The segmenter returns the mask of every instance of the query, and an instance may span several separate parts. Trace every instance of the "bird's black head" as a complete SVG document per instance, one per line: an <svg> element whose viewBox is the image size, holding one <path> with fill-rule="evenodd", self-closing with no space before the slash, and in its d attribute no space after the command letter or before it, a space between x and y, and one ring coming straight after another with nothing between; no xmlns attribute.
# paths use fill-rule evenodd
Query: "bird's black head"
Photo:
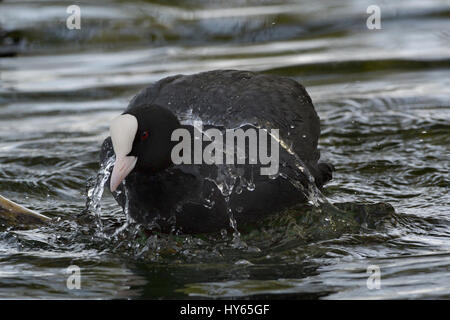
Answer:
<svg viewBox="0 0 450 320"><path fill-rule="evenodd" d="M171 137L173 131L180 127L180 123L174 114L170 111L164 108L157 106L151 106L134 109L127 114L135 116L138 122L138 129L135 136L132 149L129 155L137 157L137 162L135 168L139 170L147 170L158 171L167 168L171 163L170 158L173 145Z"/></svg>
<svg viewBox="0 0 450 320"><path fill-rule="evenodd" d="M111 191L114 191L118 186L132 170L145 170L155 172L165 169L171 165L171 151L174 144L171 140L171 136L173 131L180 127L180 123L175 115L167 109L156 105L148 105L131 108L124 113L113 120L111 124L110 131L116 159L111 178Z"/></svg>

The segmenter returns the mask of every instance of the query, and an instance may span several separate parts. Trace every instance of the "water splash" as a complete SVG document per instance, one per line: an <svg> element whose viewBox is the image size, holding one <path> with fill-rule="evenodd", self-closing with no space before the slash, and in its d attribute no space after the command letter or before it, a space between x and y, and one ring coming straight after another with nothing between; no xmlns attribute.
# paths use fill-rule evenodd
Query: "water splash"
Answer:
<svg viewBox="0 0 450 320"><path fill-rule="evenodd" d="M135 222L132 218L129 213L130 208L129 205L130 205L129 200L129 191L126 184L126 180L122 181L124 193L125 200L124 213L126 217L126 220L124 224L118 228L112 233L111 237L117 238L118 236L119 235L129 228L130 226L135 224Z"/></svg>
<svg viewBox="0 0 450 320"><path fill-rule="evenodd" d="M96 217L96 224L100 234L103 234L104 228L101 218L101 201L104 191L105 184L108 180L111 173L111 169L115 162L115 156L109 158L106 162L102 163L94 182L92 186L90 186L87 193L87 197L86 206L84 212L92 214Z"/></svg>
<svg viewBox="0 0 450 320"><path fill-rule="evenodd" d="M125 222L120 227L107 231L102 221L102 209L101 202L105 186L110 176L112 168L115 162L115 156L112 156L101 164L100 168L93 182L89 186L86 205L84 212L91 214L96 218L95 221L97 229L96 235L102 238L114 239L118 239L119 235L123 234L125 230L132 229L136 223L129 214L129 191L126 185L126 180L122 181L123 191L119 190L115 192L119 195L124 191L125 204L123 212L126 218ZM134 233L130 230L130 234Z"/></svg>
<svg viewBox="0 0 450 320"><path fill-rule="evenodd" d="M232 246L236 248L243 248L247 245L242 241L233 210L231 206L231 198L233 193L240 194L244 188L251 192L255 190L256 186L254 182L254 166L244 167L228 164L217 165L217 173L216 177L205 177L205 179L211 181L218 189L224 198L226 204L226 208L230 223L230 226L233 230L233 237ZM280 167L279 173L267 177L273 180L281 178L290 182L293 186L304 194L310 204L318 208L321 203L328 202L317 187L313 176L300 158L293 150L293 146L288 144L279 137L273 136L271 132L261 127L245 123L233 129L238 129L246 125L250 125L260 130L265 130L272 138L276 140L289 159L290 166L284 168ZM204 124L201 118L193 114L191 109L189 117L185 117L185 123L192 125L204 135L208 135L201 124ZM210 208L214 205L209 198L205 196L204 206ZM224 156L226 156L227 149L223 149ZM238 154L238 147L233 151ZM303 183L306 177L307 181L306 185Z"/></svg>
<svg viewBox="0 0 450 320"><path fill-rule="evenodd" d="M246 248L247 246L243 240L241 240L241 237L233 211L231 207L230 198L233 192L238 193L242 192L242 187L247 185L246 181L244 177L245 171L243 168L238 168L232 165L218 165L217 177L215 179L209 178L205 178L214 183L221 193L224 198L226 206L226 210L229 218L230 226L233 230L232 247L238 249Z"/></svg>
<svg viewBox="0 0 450 320"><path fill-rule="evenodd" d="M217 173L215 177L207 177L203 178L212 182L222 195L226 205L226 211L232 231L231 247L238 249L244 249L248 248L247 244L242 240L235 215L240 210L232 208L231 201L233 193L238 194L242 193L243 189L253 192L257 187L254 181L254 166L242 166L236 165L225 164L221 165L217 165ZM104 187L110 176L112 167L116 158L112 156L102 163L97 175L95 179L95 183L88 189L88 199L85 210L95 215L98 234L104 238L115 239L127 237L132 234L137 224L131 217L129 213L130 199L125 181L123 183L123 187L118 193L123 192L124 202L123 212L126 219L119 227L110 228L106 228L102 222L101 201L104 190ZM307 168L300 158L296 155L289 146L280 139L278 141L285 153L285 157L289 158L289 166L280 166L280 170L275 176L268 176L268 179L285 179L304 194L310 203L317 207L322 202L327 201L315 185L314 178L309 172ZM190 113L191 123L204 134L203 128L197 124L202 119L196 118ZM205 196L204 206L210 208L214 206L215 202L206 195ZM214 195L214 188L210 193ZM308 182L305 184L305 176Z"/></svg>

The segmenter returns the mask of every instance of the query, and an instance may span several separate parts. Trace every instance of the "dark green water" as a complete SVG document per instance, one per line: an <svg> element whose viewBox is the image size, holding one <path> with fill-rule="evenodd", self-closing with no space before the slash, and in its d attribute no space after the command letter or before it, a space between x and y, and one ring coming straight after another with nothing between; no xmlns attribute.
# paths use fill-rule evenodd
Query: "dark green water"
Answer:
<svg viewBox="0 0 450 320"><path fill-rule="evenodd" d="M223 297L359 299L426 298L450 298L450 207L449 184L450 130L450 6L448 1L271 1L218 1L192 0L167 3L163 1L131 2L116 1L76 2L81 8L81 30L66 29L67 8L72 1L0 1L0 71L0 194L54 218L55 223L32 230L0 229L0 298L219 298ZM295 220L288 214L259 231L241 236L248 248L234 249L230 234L198 237L155 235L144 241L137 225L111 236L127 220L108 192L103 196L101 212L102 231L94 217L82 214L87 198L87 180L97 174L100 143L107 136L109 121L124 109L131 97L143 87L165 76L181 73L190 73L221 68L245 69L289 76L304 84L311 96L321 119L322 133L320 144L323 156L338 168L333 180L323 192L330 202L389 202L397 213L370 223L347 217L338 220L331 212L320 212ZM381 31L366 28L367 7L373 3L381 8ZM81 267L81 290L69 290L66 285L67 269L71 264ZM381 273L381 288L372 290L367 287L367 267L377 265Z"/></svg>

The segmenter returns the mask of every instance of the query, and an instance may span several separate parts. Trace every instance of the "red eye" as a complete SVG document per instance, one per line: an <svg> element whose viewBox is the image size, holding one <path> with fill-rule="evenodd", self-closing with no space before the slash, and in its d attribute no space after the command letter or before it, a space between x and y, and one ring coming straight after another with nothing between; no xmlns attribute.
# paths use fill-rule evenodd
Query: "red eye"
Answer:
<svg viewBox="0 0 450 320"><path fill-rule="evenodd" d="M146 131L142 133L141 136L141 141L146 141L144 140L148 139L149 135L148 131Z"/></svg>

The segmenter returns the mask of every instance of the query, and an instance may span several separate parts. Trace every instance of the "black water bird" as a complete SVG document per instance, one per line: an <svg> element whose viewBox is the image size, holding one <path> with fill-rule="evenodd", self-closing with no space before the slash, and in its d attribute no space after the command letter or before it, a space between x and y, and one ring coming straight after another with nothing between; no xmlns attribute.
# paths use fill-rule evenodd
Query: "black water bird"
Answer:
<svg viewBox="0 0 450 320"><path fill-rule="evenodd" d="M334 168L331 164L319 162L320 153L317 147L320 130L320 122L309 95L301 84L291 78L234 70L217 70L191 75L177 75L163 79L144 89L134 97L125 111L111 122L110 135L102 144L101 159L102 164L115 155L115 163L108 185L115 198L122 207L126 206L131 217L138 222L158 228L164 232L170 232L175 227L183 233L199 233L216 231L230 226L230 214L234 217L238 226L260 220L263 216L274 213L295 204L307 201L307 193L313 183L318 189L331 179ZM171 140L174 130L182 128L195 135L195 123L198 119L202 121L203 129L216 128L222 132L232 128L278 129L280 142L279 165L279 174L269 176L260 174L261 164L252 165L248 163L235 165L207 164L174 164L171 152L177 142ZM127 189L125 193L123 180Z"/></svg>

